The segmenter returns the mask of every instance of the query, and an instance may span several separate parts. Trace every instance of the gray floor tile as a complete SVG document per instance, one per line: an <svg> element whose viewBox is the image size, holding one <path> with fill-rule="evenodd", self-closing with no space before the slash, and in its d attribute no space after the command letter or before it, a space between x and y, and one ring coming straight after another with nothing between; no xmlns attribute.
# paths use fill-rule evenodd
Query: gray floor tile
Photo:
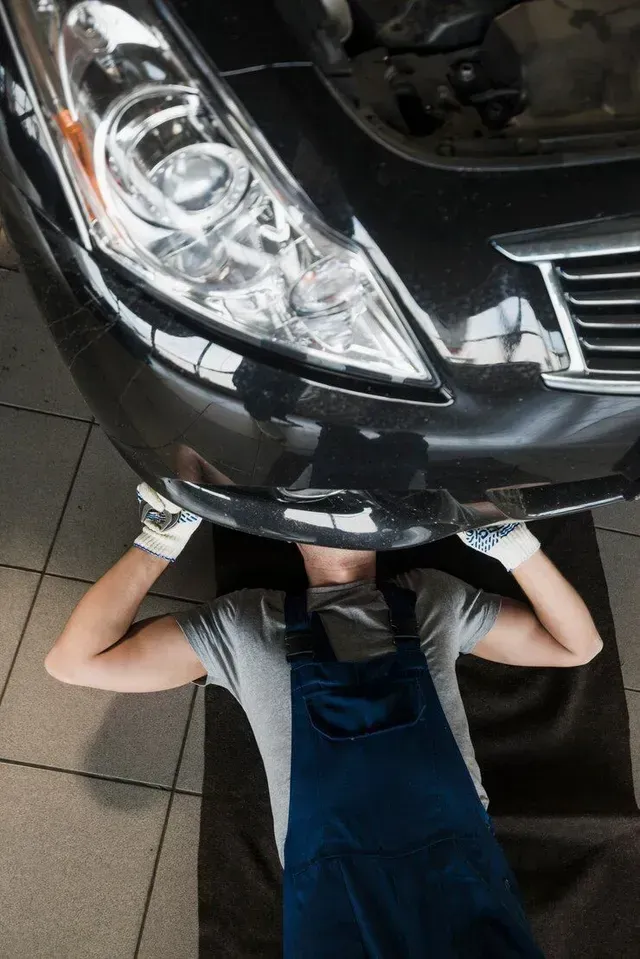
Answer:
<svg viewBox="0 0 640 959"><path fill-rule="evenodd" d="M84 584L45 576L0 709L0 757L170 786L172 783L184 734L192 691L191 687L140 695L120 694L65 685L47 675L43 666L44 657L86 588ZM149 596L143 605L140 616L162 614L183 606L178 601Z"/></svg>
<svg viewBox="0 0 640 959"><path fill-rule="evenodd" d="M603 507L593 510L594 523L597 527L640 535L640 501L621 503Z"/></svg>
<svg viewBox="0 0 640 959"><path fill-rule="evenodd" d="M139 479L122 459L99 428L95 426L85 453L51 559L49 570L63 575L96 579L132 544L140 529L135 491ZM213 539L210 525L203 523L178 560L162 576L154 588L158 592L193 599L208 599L215 596L213 557Z"/></svg>
<svg viewBox="0 0 640 959"><path fill-rule="evenodd" d="M204 767L204 728L205 724L204 707L204 688L199 688L197 694L178 777L177 788L202 793Z"/></svg>
<svg viewBox="0 0 640 959"><path fill-rule="evenodd" d="M597 534L614 620L625 685L640 690L640 538L620 533L602 530L598 530Z"/></svg>
<svg viewBox="0 0 640 959"><path fill-rule="evenodd" d="M0 406L0 564L24 566L41 570L46 558L88 428L87 424L32 412Z"/></svg>
<svg viewBox="0 0 640 959"><path fill-rule="evenodd" d="M2 959L132 959L168 800L166 792L20 766L0 765L0 847L2 854L0 877Z"/></svg>
<svg viewBox="0 0 640 959"><path fill-rule="evenodd" d="M197 870L200 812L200 798L176 794L174 798L140 948L139 959L198 959L198 907Z"/></svg>
<svg viewBox="0 0 640 959"><path fill-rule="evenodd" d="M640 807L640 692L631 691L627 690L627 702L629 714L631 749L631 753L633 768L636 801Z"/></svg>
<svg viewBox="0 0 640 959"><path fill-rule="evenodd" d="M39 574L26 572L0 567L0 691L3 687L14 653L19 641L28 612L39 578Z"/></svg>
<svg viewBox="0 0 640 959"><path fill-rule="evenodd" d="M24 277L18 273L0 273L0 402L57 413L91 419L91 414L58 352L40 316Z"/></svg>

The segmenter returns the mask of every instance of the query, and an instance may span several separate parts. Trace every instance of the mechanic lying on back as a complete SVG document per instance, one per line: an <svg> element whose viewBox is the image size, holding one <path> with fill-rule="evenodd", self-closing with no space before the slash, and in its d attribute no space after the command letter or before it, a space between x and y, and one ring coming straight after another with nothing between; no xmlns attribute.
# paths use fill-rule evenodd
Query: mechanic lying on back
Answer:
<svg viewBox="0 0 640 959"><path fill-rule="evenodd" d="M412 571L391 584L376 585L376 553L300 546L310 586L305 596L265 590L240 590L196 609L132 624L141 602L170 561L175 560L201 521L141 484L143 529L134 546L84 596L46 659L47 671L64 682L124 692L151 692L203 679L229 688L246 710L264 761L271 798L277 844L284 867L284 956L341 959L369 956L454 958L539 957L514 887L512 875L493 833L454 669L460 652L511 665L572 667L586 664L603 645L585 604L540 548L538 540L521 524L460 534L468 545L500 561L514 575L534 609L476 589L448 574L430 569Z"/></svg>

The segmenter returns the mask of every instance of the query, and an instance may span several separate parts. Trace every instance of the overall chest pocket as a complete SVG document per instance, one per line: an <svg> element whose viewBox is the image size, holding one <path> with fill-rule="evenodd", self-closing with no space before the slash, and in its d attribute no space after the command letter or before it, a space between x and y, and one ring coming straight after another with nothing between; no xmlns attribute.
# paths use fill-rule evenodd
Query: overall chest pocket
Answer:
<svg viewBox="0 0 640 959"><path fill-rule="evenodd" d="M405 679L376 681L367 683L317 691L305 695L306 708L313 727L323 736L332 740L352 739L404 729L417 723L424 709L424 700L420 683L414 677Z"/></svg>

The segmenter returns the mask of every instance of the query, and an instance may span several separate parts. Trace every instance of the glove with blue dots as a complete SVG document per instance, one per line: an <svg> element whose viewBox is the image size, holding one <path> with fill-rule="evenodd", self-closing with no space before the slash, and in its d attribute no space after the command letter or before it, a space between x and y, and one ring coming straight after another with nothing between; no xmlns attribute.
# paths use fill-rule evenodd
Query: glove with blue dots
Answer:
<svg viewBox="0 0 640 959"><path fill-rule="evenodd" d="M540 542L528 529L524 523L509 523L501 526L473 529L458 534L464 543L474 549L499 561L507 570L512 571L532 556L540 549Z"/></svg>
<svg viewBox="0 0 640 959"><path fill-rule="evenodd" d="M137 488L137 495L142 523L142 532L134 542L135 546L158 557L172 562L178 557L201 522L201 518L192 513L181 508L159 494L146 483L141 483Z"/></svg>

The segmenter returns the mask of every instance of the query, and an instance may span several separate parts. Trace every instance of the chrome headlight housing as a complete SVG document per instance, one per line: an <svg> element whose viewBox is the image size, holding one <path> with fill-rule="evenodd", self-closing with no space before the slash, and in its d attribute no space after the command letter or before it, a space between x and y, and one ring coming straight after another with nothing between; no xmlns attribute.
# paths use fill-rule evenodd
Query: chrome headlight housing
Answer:
<svg viewBox="0 0 640 959"><path fill-rule="evenodd" d="M256 131L220 76L206 82L180 53L169 29L143 0L122 6L101 0L8 0L8 8L23 46L39 101L92 243L172 303L201 318L210 327L285 353L316 366L394 382L435 383L435 378L410 327L364 248L330 230Z"/></svg>

